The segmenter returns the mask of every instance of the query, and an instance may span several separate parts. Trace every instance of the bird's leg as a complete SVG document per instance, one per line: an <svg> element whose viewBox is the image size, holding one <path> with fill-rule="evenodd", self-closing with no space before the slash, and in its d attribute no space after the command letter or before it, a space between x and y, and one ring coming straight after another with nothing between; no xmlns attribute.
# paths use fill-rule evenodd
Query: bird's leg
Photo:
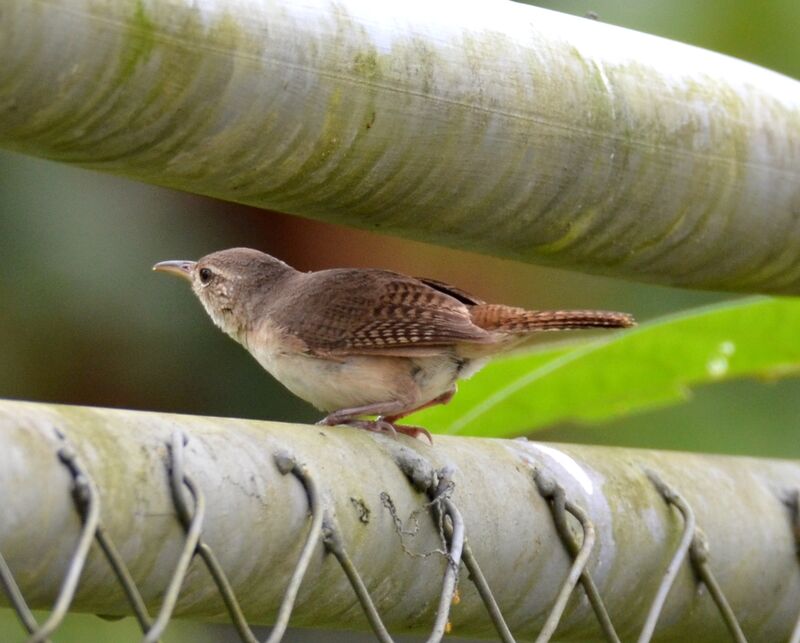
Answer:
<svg viewBox="0 0 800 643"><path fill-rule="evenodd" d="M360 418L365 415L374 415L381 416L388 413L401 413L406 404L400 401L392 401L342 409L332 412L316 424L330 426L345 425L377 432L384 432L396 436L395 426L390 422L386 422L380 416L375 420L365 420Z"/></svg>
<svg viewBox="0 0 800 643"><path fill-rule="evenodd" d="M428 430L423 427L410 425L397 425L396 421L423 409L442 404L447 404L454 396L456 392L456 387L454 384L452 387L437 397L415 408L392 415L384 415L379 417L377 421L383 421L393 427L395 431L414 437L421 435L425 435L431 445L433 444L432 436Z"/></svg>
<svg viewBox="0 0 800 643"><path fill-rule="evenodd" d="M432 405L445 403L450 400L455 393L455 386L453 388L440 396L418 407L408 410L407 404L401 401L394 401L336 410L321 420L316 424L329 426L346 425L377 432L385 432L396 436L397 432L414 437L424 435L432 445L433 441L430 434L424 427L401 425L395 424L395 420L399 419L413 412ZM359 419L365 415L377 415L376 420L369 420Z"/></svg>
<svg viewBox="0 0 800 643"><path fill-rule="evenodd" d="M392 415L384 415L382 419L392 423L411 414L433 406L446 404L450 402L456 393L456 387L454 384L452 387L437 397L415 408Z"/></svg>

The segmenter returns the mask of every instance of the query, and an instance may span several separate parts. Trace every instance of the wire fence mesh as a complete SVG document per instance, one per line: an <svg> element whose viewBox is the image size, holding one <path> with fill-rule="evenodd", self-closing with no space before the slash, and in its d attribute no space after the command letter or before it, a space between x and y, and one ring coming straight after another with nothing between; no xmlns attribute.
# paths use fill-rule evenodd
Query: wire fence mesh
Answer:
<svg viewBox="0 0 800 643"><path fill-rule="evenodd" d="M71 605L93 543L125 594L129 613L134 615L141 629L143 642L159 642L172 617L192 559L201 561L209 573L230 620L242 641L255 643L259 641L213 548L203 538L206 521L206 496L187 465L185 452L189 437L181 430L174 430L167 448L168 495L183 533L182 548L154 616L149 613L138 585L103 524L102 493L63 432L57 431L58 450L52 455L69 472L73 505L82 525L52 609L43 623L36 620L10 568L0 551L0 582L31 643L48 641L57 631ZM450 609L460 601L459 578L463 565L476 589L497 638L505 642L517 641L469 543L470 530L453 498L455 485L452 468L436 468L428 459L411 448L397 444L393 460L420 496L419 507L406 518L400 515L389 494L381 493L382 509L390 514L404 552L427 566L432 556L445 560L435 615L426 641L439 641L451 630ZM276 450L271 456L280 475L293 478L302 489L307 503L307 520L296 537L304 542L292 571L267 642L276 643L284 636L312 556L319 544L338 561L376 638L384 643L393 640L360 572L348 554L348 547L331 504L317 484L315 472L287 449ZM542 468L534 468L527 482L547 504L556 531L571 562L535 640L541 643L553 640L570 599L581 591L594 613L602 638L616 643L621 640L588 565L598 544L598 534L590 514L569 496L557 479ZM636 640L645 643L656 636L662 611L680 570L687 564L694 574L697 589L705 587L733 641L746 641L738 620L713 572L713 544L698 526L695 512L679 491L652 469L642 471L672 511L672 530L681 534L654 594L648 599L647 615ZM799 491L776 490L775 502L783 505L787 526L800 544ZM439 548L417 553L406 543L428 519L438 532ZM800 640L800 619L787 639L794 642ZM526 631L519 639L534 638Z"/></svg>

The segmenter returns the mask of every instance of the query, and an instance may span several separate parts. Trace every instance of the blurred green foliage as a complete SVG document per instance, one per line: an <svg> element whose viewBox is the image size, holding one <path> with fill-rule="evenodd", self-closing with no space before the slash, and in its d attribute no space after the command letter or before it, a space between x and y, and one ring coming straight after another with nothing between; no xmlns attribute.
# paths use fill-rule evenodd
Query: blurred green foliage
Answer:
<svg viewBox="0 0 800 643"><path fill-rule="evenodd" d="M489 299L532 308L575 307L619 309L634 313L640 320L729 298L725 295L674 290L518 264L257 211L17 155L0 152L0 256L4 273L0 283L0 396L34 400L298 421L314 420L319 414L274 383L248 355L214 328L185 285L150 272L156 260L197 257L220 248L243 245L261 248L305 270L336 266L377 266L449 281ZM561 423L537 434L537 438L792 457L799 456L800 381L786 380L776 383L740 381L699 389L688 404L587 426ZM800 4L795 0L706 0L636 0L631 2L554 0L531 3L580 15L595 10L601 20L680 40L739 57L800 78ZM55 642L138 641L132 622L106 623L94 617L73 615ZM236 640L219 628L203 629L176 621L165 638L167 642ZM0 620L0 641L17 640L22 631L7 610Z"/></svg>

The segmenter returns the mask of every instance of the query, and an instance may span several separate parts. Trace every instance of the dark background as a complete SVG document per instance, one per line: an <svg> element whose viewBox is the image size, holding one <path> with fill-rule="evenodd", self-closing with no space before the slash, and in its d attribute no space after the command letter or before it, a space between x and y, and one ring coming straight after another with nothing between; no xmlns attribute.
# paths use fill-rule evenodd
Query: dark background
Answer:
<svg viewBox="0 0 800 643"><path fill-rule="evenodd" d="M55 402L292 421L313 421L319 413L284 391L244 351L216 329L184 283L151 272L152 263L166 259L194 259L213 250L240 245L262 249L304 270L340 266L382 267L452 282L488 299L531 308L562 307L610 308L633 312L640 320L731 297L723 294L682 291L553 270L419 244L206 199L15 154L0 152L0 384L0 397ZM776 382L742 381L699 388L688 403L591 426L558 425L536 435L541 439L791 457L800 455L797 433L800 410L800 380ZM576 0L533 3L582 15L593 9L603 20L724 52L800 78L800 4L795 0L747 1L646 0L581 2ZM136 640L132 624L108 624L93 617L74 616L57 641L116 640ZM180 623L171 629L167 641L220 640L220 629ZM6 610L0 611L0 640L16 640L22 632Z"/></svg>

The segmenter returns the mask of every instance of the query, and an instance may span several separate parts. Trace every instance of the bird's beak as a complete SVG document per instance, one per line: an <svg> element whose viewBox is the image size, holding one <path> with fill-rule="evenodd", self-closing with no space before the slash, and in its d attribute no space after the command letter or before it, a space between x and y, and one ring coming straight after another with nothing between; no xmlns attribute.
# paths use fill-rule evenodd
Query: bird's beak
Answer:
<svg viewBox="0 0 800 643"><path fill-rule="evenodd" d="M179 260L171 260L157 263L153 266L153 270L173 274L190 281L191 279L191 273L196 263L195 261Z"/></svg>

